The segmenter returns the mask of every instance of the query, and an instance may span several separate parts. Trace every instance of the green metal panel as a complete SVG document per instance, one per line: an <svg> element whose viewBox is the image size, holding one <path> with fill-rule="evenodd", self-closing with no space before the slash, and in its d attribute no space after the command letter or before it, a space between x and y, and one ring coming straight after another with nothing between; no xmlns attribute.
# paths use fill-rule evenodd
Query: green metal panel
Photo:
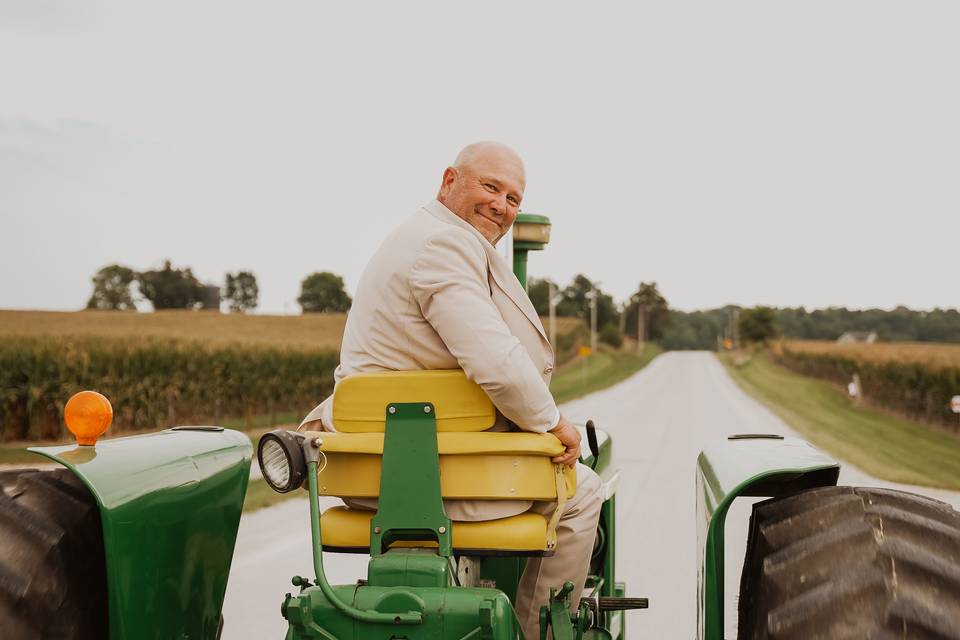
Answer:
<svg viewBox="0 0 960 640"><path fill-rule="evenodd" d="M393 549L382 555L371 557L368 566L368 584L375 586L383 586L442 587L451 586L453 582L450 560L438 555L435 549L425 548L410 548L408 549Z"/></svg>
<svg viewBox="0 0 960 640"><path fill-rule="evenodd" d="M437 540L440 556L448 557L452 555L451 521L444 512L441 495L436 423L433 405L429 403L391 403L387 409L378 510L371 522L370 555L381 555L385 542L388 546L393 540Z"/></svg>
<svg viewBox="0 0 960 640"><path fill-rule="evenodd" d="M743 496L779 497L808 488L835 484L839 473L838 463L802 440L775 436L735 436L712 443L698 457L697 490L698 544L702 563L698 572L698 638L702 640L723 640L724 560L724 528L727 511L735 498Z"/></svg>
<svg viewBox="0 0 960 640"><path fill-rule="evenodd" d="M424 613L420 624L398 624L361 622L340 612L317 587L309 587L296 596L289 595L282 606L282 613L290 623L287 640L317 639L356 640L403 638L410 640L455 640L466 639L515 640L520 632L512 606L506 596L496 589L451 587L421 587L414 589L368 586L344 585L333 587L337 597L359 609L388 613L418 610Z"/></svg>
<svg viewBox="0 0 960 640"><path fill-rule="evenodd" d="M243 501L247 487L252 448L248 437L236 431L218 429L192 430L179 429L100 441L94 446L33 447L29 450L67 466L87 485L100 505L107 569L111 639L215 638L230 568Z"/></svg>

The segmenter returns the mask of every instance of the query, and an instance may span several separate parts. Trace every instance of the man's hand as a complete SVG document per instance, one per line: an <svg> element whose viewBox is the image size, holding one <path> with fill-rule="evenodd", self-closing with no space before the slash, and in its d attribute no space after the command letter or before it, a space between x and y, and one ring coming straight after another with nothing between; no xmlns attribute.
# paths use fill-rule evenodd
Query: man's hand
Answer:
<svg viewBox="0 0 960 640"><path fill-rule="evenodd" d="M561 415L560 419L556 427L548 431L558 438L567 450L562 454L553 458L552 461L556 463L571 466L575 465L579 458L581 437L579 430Z"/></svg>

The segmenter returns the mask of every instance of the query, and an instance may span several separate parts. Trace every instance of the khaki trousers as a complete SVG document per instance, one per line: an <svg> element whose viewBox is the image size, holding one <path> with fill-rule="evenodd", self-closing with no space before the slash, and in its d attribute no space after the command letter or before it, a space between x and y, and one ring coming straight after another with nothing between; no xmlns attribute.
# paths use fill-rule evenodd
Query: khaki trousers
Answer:
<svg viewBox="0 0 960 640"><path fill-rule="evenodd" d="M589 567L602 503L602 483L598 475L588 467L579 463L576 465L577 477L577 492L567 501L557 527L557 546L552 556L528 559L517 589L516 612L526 640L539 640L539 608L548 604L550 588L559 589L567 579L575 583L570 602L576 611ZM539 501L444 500L444 507L450 519L465 521L491 520L514 515L529 510L548 516L553 514L558 503ZM344 499L349 507L373 510L377 509L377 499Z"/></svg>
<svg viewBox="0 0 960 640"><path fill-rule="evenodd" d="M516 602L516 612L526 640L539 640L539 613L541 606L548 604L549 592L551 588L559 589L565 581L569 580L575 583L570 602L576 612L584 585L595 540L597 526L603 500L602 483L598 475L588 467L578 463L576 467L577 473L577 492L566 504L557 527L557 547L553 556L528 559L518 587ZM534 502L532 510L547 516L553 513L557 503L547 502Z"/></svg>

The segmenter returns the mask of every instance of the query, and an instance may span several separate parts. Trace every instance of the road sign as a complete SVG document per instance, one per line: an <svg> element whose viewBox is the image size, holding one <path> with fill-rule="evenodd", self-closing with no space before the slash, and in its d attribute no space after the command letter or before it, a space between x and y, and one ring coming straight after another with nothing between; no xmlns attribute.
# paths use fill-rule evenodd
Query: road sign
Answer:
<svg viewBox="0 0 960 640"><path fill-rule="evenodd" d="M960 414L960 395L956 395L952 397L950 404L951 410L955 413Z"/></svg>
<svg viewBox="0 0 960 640"><path fill-rule="evenodd" d="M583 345L585 346L580 346L578 352L581 357L585 357L590 355L592 352L591 347Z"/></svg>

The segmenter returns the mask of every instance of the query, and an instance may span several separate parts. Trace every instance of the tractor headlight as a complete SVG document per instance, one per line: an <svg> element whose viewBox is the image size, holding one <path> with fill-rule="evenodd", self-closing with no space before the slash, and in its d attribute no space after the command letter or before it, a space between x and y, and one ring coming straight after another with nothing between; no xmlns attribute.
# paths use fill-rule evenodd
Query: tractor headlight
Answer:
<svg viewBox="0 0 960 640"><path fill-rule="evenodd" d="M302 448L303 436L289 431L279 429L270 432L261 437L258 448L258 461L264 478L273 490L283 494L298 488L302 485L306 475L306 464Z"/></svg>

